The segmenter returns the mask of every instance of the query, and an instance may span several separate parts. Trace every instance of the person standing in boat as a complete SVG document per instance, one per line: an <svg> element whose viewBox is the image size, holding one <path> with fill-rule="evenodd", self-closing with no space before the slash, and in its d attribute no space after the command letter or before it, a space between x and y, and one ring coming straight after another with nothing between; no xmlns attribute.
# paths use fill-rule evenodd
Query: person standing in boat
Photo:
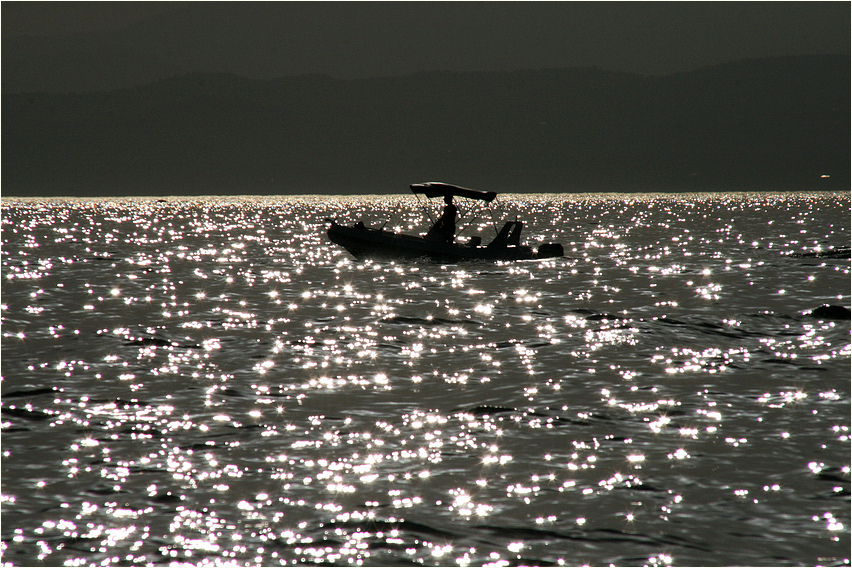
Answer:
<svg viewBox="0 0 852 568"><path fill-rule="evenodd" d="M445 195L444 199L445 205L441 216L429 230L426 235L426 240L452 243L454 239L456 226L457 208L453 202L453 195Z"/></svg>

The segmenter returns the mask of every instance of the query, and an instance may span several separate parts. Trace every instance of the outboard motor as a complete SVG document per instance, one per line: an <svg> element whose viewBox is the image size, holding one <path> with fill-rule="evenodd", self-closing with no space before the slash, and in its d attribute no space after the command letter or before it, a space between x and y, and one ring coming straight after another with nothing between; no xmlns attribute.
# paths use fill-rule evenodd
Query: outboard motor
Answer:
<svg viewBox="0 0 852 568"><path fill-rule="evenodd" d="M507 221L500 230L498 234L488 245L488 249L503 248L510 245L515 246L520 246L520 234L523 226L521 222L517 221Z"/></svg>
<svg viewBox="0 0 852 568"><path fill-rule="evenodd" d="M511 246L520 246L520 238L521 232L523 228L523 223L519 221L515 221L514 226L511 233L508 238L508 244Z"/></svg>

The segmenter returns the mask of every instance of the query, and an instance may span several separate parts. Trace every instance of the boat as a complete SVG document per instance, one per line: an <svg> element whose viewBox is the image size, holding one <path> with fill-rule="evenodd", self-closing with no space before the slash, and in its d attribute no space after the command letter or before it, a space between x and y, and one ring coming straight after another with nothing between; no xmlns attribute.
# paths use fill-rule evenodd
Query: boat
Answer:
<svg viewBox="0 0 852 568"><path fill-rule="evenodd" d="M358 259L374 258L379 259L407 260L426 259L442 263L483 260L488 261L512 261L563 257L563 246L558 243L546 243L539 245L537 249L521 244L520 237L523 226L522 221L506 221L489 243L483 245L480 236L472 236L465 242L458 242L452 225L449 235L443 236L438 233L443 217L437 220L426 235L413 235L385 230L383 226L378 228L368 227L362 221L350 226L342 225L331 219L325 219L330 225L327 231L328 238ZM497 193L464 188L441 182L416 183L409 187L415 195L424 195L427 199L442 198L453 210L452 199L456 197L491 204L497 197Z"/></svg>

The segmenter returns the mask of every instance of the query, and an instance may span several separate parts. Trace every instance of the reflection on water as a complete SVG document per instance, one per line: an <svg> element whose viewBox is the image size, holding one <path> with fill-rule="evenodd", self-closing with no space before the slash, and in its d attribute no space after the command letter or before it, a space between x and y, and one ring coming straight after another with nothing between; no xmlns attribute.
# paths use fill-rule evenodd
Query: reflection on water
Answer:
<svg viewBox="0 0 852 568"><path fill-rule="evenodd" d="M528 220L527 240L563 242L567 257L537 262L442 264L355 261L323 236L326 216L416 232L419 215L412 201L394 198L282 198L62 201L4 201L2 227L2 561L16 565L280 564L389 565L849 565L850 348L848 315L826 318L809 313L823 304L849 306L849 254L825 254L849 245L849 195L831 194L685 196L515 196L504 199L505 214ZM472 229L493 230L479 219Z"/></svg>

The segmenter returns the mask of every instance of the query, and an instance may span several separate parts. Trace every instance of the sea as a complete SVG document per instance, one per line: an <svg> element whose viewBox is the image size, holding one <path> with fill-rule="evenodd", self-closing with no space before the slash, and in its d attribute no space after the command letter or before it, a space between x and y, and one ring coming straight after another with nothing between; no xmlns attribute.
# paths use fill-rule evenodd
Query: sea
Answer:
<svg viewBox="0 0 852 568"><path fill-rule="evenodd" d="M414 233L426 231L428 216L415 196L300 196L2 200L1 556L3 566L848 566L850 562L850 193L688 193L684 194L516 194L498 197L495 215L463 207L459 227L488 241L494 219L523 219L525 243L560 242L566 256L544 261L444 263L356 259L326 238L328 219Z"/></svg>

